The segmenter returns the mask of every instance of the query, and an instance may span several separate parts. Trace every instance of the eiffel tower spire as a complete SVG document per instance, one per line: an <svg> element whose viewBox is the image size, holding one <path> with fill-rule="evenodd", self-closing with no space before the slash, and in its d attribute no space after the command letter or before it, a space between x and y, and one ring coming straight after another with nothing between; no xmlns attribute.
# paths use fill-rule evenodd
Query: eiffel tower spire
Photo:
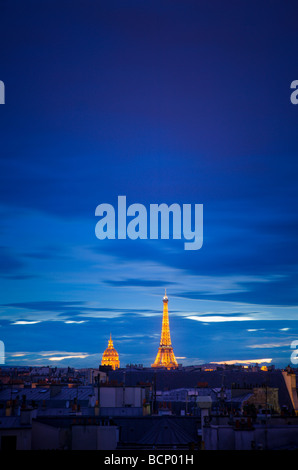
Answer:
<svg viewBox="0 0 298 470"><path fill-rule="evenodd" d="M164 367L168 369L172 369L178 367L177 361L174 354L173 349L171 342L169 322L168 307L168 298L165 289L165 295L163 298L163 314L161 335L160 344L156 358L154 364L151 365L151 367Z"/></svg>

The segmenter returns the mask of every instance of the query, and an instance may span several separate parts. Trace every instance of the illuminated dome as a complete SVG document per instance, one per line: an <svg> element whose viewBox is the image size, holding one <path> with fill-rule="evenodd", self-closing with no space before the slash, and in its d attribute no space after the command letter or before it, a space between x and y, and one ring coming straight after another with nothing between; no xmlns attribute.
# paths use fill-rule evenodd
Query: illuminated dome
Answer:
<svg viewBox="0 0 298 470"><path fill-rule="evenodd" d="M108 347L104 352L102 358L101 365L104 366L111 366L114 370L120 367L119 355L113 345L113 342L111 338L111 333L110 335L110 339L108 343Z"/></svg>

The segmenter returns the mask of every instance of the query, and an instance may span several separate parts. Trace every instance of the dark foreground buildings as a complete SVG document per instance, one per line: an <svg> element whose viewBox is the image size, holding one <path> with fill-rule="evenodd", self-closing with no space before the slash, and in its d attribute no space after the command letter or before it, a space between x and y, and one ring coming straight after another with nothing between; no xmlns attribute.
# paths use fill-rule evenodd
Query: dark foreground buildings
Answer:
<svg viewBox="0 0 298 470"><path fill-rule="evenodd" d="M111 450L202 450L298 449L298 405L296 385L296 369L276 370L262 370L258 367L243 368L215 367L211 370L206 366L183 368L172 370L145 368L138 366L129 366L123 369L113 370L107 366L97 369L15 368L3 367L0 374L0 445L2 450L8 449Z"/></svg>

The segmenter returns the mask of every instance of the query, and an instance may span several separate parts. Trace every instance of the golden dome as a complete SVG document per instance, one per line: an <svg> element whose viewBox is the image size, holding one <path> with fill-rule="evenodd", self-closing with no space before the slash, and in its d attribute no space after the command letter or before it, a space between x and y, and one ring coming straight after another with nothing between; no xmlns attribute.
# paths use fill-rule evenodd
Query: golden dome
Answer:
<svg viewBox="0 0 298 470"><path fill-rule="evenodd" d="M113 345L113 342L110 333L110 339L108 343L108 347L104 352L102 358L101 365L104 366L111 366L114 370L120 367L119 355Z"/></svg>

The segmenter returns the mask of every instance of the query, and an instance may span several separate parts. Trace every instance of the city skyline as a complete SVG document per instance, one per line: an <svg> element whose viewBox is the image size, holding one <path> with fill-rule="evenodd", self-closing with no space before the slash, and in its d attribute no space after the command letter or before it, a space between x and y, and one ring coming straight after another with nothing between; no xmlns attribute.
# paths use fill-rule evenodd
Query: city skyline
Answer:
<svg viewBox="0 0 298 470"><path fill-rule="evenodd" d="M0 339L5 344L5 365L45 365L78 367L98 367L111 332L121 365L138 362L150 367L158 350L162 317L162 296L167 288L172 339L178 363L186 365L214 362L270 359L278 368L291 364L291 343L298 339L297 160L298 107L291 102L291 84L297 77L297 51L298 35L294 14L278 0L272 9L257 1L226 4L217 0L213 4L190 2L114 2L106 4L73 0L71 8L66 2L53 0L44 6L30 0L6 5L0 20L1 62L0 79L5 85L5 104L0 105L0 284ZM171 230L169 239L98 239L95 232L98 219L94 213L100 204L117 205L118 197L126 195L127 206L139 204L147 208L154 204L204 205L204 243L199 250L185 250L183 239L174 239Z"/></svg>
<svg viewBox="0 0 298 470"><path fill-rule="evenodd" d="M77 368L92 367L98 367L102 362L103 356L107 350L106 347L104 351L91 354L87 352L42 351L38 351L35 356L34 352L17 352L11 355L11 360L6 365L51 366L65 367L72 366ZM147 367L152 367L144 357L152 357L150 351L146 353L146 343L143 341L143 355L139 353L139 344L138 339L147 337L151 344L158 343L160 346L160 332L151 334L129 333L125 334L125 328L129 328L129 324L133 325L136 321L136 315L130 315L126 314L124 323L121 315L120 318L116 315L116 325L117 323L117 318L122 325L123 335L116 335L117 344L116 349L119 359L121 368L125 367L130 364L141 364ZM215 353L209 350L207 345L207 355L203 358L189 358L186 356L176 356L178 363L184 366L195 365L201 365L205 363L230 364L257 364L283 366L285 364L280 364L271 357L259 355L255 353L249 353L249 348L244 348L237 358L229 356L229 359L224 359L220 354L221 349L216 349ZM200 320L196 317L203 327L200 332L202 340L206 333L206 326L211 328L213 335L220 335L220 326L224 321L222 317L219 319L209 314L206 321L207 315L202 315ZM236 335L235 330L235 325L238 321L241 326L244 321L245 326L249 326L253 320L243 317L239 320L236 315L231 321L231 317L226 317L233 323L232 335ZM237 335L241 330L243 335L242 341L251 333L256 333L265 329L247 328L245 331L242 325L238 330ZM14 325L36 325L42 322L39 320L26 321L19 320ZM65 320L64 324L71 325L69 324L80 325L91 321L89 320ZM174 336L177 340L178 344L183 346L185 337L180 338L174 329ZM155 322L161 327L163 323L163 316L162 309L160 309L159 320ZM273 344L264 345L264 349L278 347ZM181 331L181 323L174 321L174 325ZM257 351L261 348L254 344L250 347ZM288 328L278 329L287 334ZM109 337L113 347L112 334L110 331ZM101 338L101 343L106 343L106 338ZM290 357L293 352L289 345L289 349ZM219 328L215 328L214 324L219 323ZM233 341L233 337L229 336L229 342ZM134 354L130 354L128 350L134 350ZM150 318L152 314L148 314L144 316ZM152 316L158 320L158 314ZM42 342L44 338L40 337L39 341ZM91 343L94 339L89 336ZM218 336L218 340L222 340L222 337ZM89 325L91 330L94 325ZM126 355L122 351L128 351ZM103 322L107 323L105 317ZM278 330L277 325L274 330ZM186 319L192 319L187 316ZM272 321L273 325L277 323ZM133 342L133 348L130 347ZM268 332L268 324L266 327Z"/></svg>

